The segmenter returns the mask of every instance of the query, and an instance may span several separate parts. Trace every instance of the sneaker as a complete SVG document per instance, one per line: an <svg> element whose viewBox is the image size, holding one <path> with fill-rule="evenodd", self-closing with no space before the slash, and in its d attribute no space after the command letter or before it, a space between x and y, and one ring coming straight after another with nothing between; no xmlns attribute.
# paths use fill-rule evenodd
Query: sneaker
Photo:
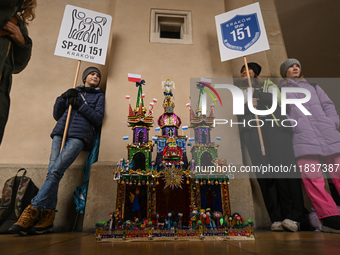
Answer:
<svg viewBox="0 0 340 255"><path fill-rule="evenodd" d="M10 232L18 234L25 236L27 233L29 229L33 224L36 219L38 218L39 214L40 213L38 209L30 205L29 206L25 208L25 209L16 223L12 225L12 226L9 230Z"/></svg>
<svg viewBox="0 0 340 255"><path fill-rule="evenodd" d="M271 229L273 231L284 231L283 227L282 226L282 222L274 222L273 224L272 222Z"/></svg>
<svg viewBox="0 0 340 255"><path fill-rule="evenodd" d="M55 217L55 211L51 209L44 209L40 218L40 219L37 224L36 224L29 230L29 234L45 234L54 232L53 225L53 224Z"/></svg>
<svg viewBox="0 0 340 255"><path fill-rule="evenodd" d="M336 233L340 233L340 216L331 216L322 219L323 224L322 229L323 232Z"/></svg>
<svg viewBox="0 0 340 255"><path fill-rule="evenodd" d="M300 224L299 222L293 221L289 219L285 219L282 223L282 227L293 232L297 232L299 230Z"/></svg>

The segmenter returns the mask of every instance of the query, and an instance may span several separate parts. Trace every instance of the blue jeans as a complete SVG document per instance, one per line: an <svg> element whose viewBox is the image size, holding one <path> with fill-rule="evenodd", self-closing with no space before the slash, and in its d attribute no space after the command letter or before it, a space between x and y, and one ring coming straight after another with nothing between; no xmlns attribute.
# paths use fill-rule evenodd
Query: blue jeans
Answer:
<svg viewBox="0 0 340 255"><path fill-rule="evenodd" d="M63 149L61 153L60 152L61 145L62 141L62 137L58 136L54 136L52 146L50 158L50 162L48 168L48 173L45 181L38 193L31 201L31 205L41 211L44 209L51 209L55 210L57 202L58 189L60 181L64 174L66 170L75 160L82 150L84 146L83 142L79 139L73 138L68 138Z"/></svg>

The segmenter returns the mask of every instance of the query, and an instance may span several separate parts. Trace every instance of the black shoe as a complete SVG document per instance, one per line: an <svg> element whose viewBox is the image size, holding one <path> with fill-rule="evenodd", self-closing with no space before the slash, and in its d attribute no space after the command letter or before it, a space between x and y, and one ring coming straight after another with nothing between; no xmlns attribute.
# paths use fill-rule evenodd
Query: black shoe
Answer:
<svg viewBox="0 0 340 255"><path fill-rule="evenodd" d="M322 225L322 230L323 232L336 233L340 233L340 217L339 215L337 216L333 216L327 217L322 219L323 227Z"/></svg>

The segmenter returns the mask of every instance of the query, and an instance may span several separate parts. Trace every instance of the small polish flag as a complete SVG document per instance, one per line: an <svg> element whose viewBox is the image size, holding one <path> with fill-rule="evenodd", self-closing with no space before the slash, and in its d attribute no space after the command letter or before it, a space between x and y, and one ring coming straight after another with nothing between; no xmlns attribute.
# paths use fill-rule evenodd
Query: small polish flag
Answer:
<svg viewBox="0 0 340 255"><path fill-rule="evenodd" d="M142 97L143 98L145 98L145 94L143 92Z"/></svg>
<svg viewBox="0 0 340 255"><path fill-rule="evenodd" d="M157 103L157 99L155 98L153 98L153 102L156 103Z"/></svg>
<svg viewBox="0 0 340 255"><path fill-rule="evenodd" d="M152 102L150 102L150 106L153 106L155 104Z"/></svg>
<svg viewBox="0 0 340 255"><path fill-rule="evenodd" d="M188 126L184 126L183 125L182 130L188 130Z"/></svg>
<svg viewBox="0 0 340 255"><path fill-rule="evenodd" d="M188 103L187 102L186 107L190 107L190 103Z"/></svg>
<svg viewBox="0 0 340 255"><path fill-rule="evenodd" d="M130 95L126 95L126 99L130 99Z"/></svg>
<svg viewBox="0 0 340 255"><path fill-rule="evenodd" d="M189 137L189 141L194 141L194 137Z"/></svg>
<svg viewBox="0 0 340 255"><path fill-rule="evenodd" d="M216 137L216 140L221 140L221 137Z"/></svg>
<svg viewBox="0 0 340 255"><path fill-rule="evenodd" d="M123 136L123 140L128 140L130 138L127 136Z"/></svg>
<svg viewBox="0 0 340 255"><path fill-rule="evenodd" d="M133 82L141 82L141 75L137 74L134 74L128 73L128 81Z"/></svg>
<svg viewBox="0 0 340 255"><path fill-rule="evenodd" d="M206 83L210 85L212 80L210 79L205 78L201 78L201 82L202 82Z"/></svg>
<svg viewBox="0 0 340 255"><path fill-rule="evenodd" d="M153 141L157 141L157 137L155 136L153 136L152 139Z"/></svg>
<svg viewBox="0 0 340 255"><path fill-rule="evenodd" d="M156 131L160 131L160 127L156 127L155 130Z"/></svg>

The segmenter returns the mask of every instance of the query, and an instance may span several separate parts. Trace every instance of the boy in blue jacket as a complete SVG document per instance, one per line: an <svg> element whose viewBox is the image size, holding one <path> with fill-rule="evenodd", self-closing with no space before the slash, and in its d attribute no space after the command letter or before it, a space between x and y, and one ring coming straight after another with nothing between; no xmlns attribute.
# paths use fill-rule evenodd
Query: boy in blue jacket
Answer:
<svg viewBox="0 0 340 255"><path fill-rule="evenodd" d="M28 231L31 234L43 234L53 232L53 223L55 216L55 212L59 183L66 170L75 160L82 150L91 150L95 141L96 131L101 125L103 120L105 99L103 90L98 86L101 79L101 73L96 67L89 67L83 72L82 79L85 85L76 88L68 90L56 99L53 115L57 123L51 134L53 140L47 177L36 197L32 199L31 204L23 212L19 219L10 229L11 233L16 233L22 235L26 235ZM65 145L61 152L60 152L69 106L70 103L72 106L72 110ZM39 221L33 226L33 224L39 217Z"/></svg>

